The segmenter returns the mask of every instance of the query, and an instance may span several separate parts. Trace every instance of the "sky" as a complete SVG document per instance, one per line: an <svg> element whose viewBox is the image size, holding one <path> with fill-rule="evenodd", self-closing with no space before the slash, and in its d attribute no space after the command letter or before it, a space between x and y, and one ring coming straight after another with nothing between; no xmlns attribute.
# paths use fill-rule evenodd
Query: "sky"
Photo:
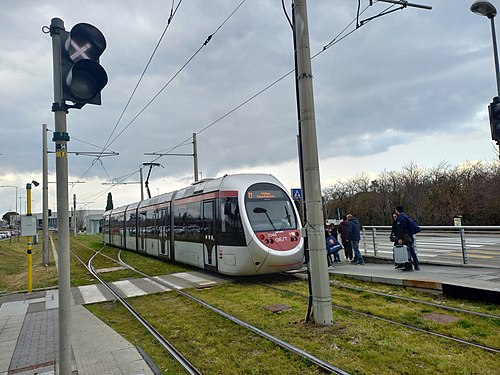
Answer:
<svg viewBox="0 0 500 375"><path fill-rule="evenodd" d="M77 209L105 209L107 193L111 191L115 207L140 200L139 169L143 163L157 162L160 166L152 168L149 183L152 196L187 186L195 179L192 156L156 156L151 153L193 154L192 135L196 132L199 178L218 177L228 173L272 173L289 189L301 186L296 142L298 132L294 74L293 34L287 16L291 18L291 0L282 1L258 0L139 0L73 1L26 0L22 1L0 1L0 17L5 30L0 35L0 184L0 209L0 214L13 210L26 214L26 183L42 180L42 124L48 124L49 208L56 209L56 182L54 143L52 40L46 30L54 17L62 19L67 31L80 22L95 25L106 38L107 48L99 59L110 80L102 92L102 106L88 105L79 110L71 109L67 117L70 203L77 196ZM422 0L414 3L431 6L432 10L408 7L366 22L362 21L395 7L380 1L360 0L360 8L355 0L315 0L307 3L321 184L324 189L339 180L403 169L409 163L431 169L444 162L452 166L474 161L498 162L498 148L491 139L487 107L497 93L490 21L469 11L472 0ZM32 212L42 211L42 185L32 189ZM500 1L490 1L500 10Z"/></svg>

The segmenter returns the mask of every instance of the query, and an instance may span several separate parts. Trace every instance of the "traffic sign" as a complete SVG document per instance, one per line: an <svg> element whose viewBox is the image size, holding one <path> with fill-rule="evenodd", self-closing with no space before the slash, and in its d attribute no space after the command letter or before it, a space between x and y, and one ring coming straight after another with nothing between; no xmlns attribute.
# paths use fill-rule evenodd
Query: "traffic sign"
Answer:
<svg viewBox="0 0 500 375"><path fill-rule="evenodd" d="M293 200L302 200L303 198L302 193L302 189L300 188L292 188L291 191L291 195Z"/></svg>

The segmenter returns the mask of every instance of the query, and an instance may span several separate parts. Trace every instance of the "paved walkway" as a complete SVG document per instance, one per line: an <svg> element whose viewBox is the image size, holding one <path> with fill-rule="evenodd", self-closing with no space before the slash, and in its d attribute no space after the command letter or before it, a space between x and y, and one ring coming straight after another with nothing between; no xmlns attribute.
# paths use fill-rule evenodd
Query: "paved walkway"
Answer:
<svg viewBox="0 0 500 375"><path fill-rule="evenodd" d="M57 372L59 329L58 293L56 289L28 294L17 294L0 297L0 375L18 374L23 375L51 375ZM151 369L139 350L81 305L115 299L113 295L100 284L71 288L72 296L71 321L72 375L94 375L98 374L115 375L153 375L156 371ZM205 287L227 280L213 276L209 276L196 272L173 274L157 278L167 283L170 287L144 279L136 279L112 283L121 295L128 297L161 292L172 289L180 289L196 287Z"/></svg>

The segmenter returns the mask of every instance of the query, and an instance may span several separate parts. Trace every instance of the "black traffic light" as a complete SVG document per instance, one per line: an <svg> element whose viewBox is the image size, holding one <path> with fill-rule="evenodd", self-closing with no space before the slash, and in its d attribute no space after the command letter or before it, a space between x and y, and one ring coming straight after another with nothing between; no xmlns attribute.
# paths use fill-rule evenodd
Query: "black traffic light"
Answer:
<svg viewBox="0 0 500 375"><path fill-rule="evenodd" d="M101 105L101 97L100 93L107 83L108 79L106 72L103 67L99 64L99 58L106 47L106 41L102 33L95 26L85 23L79 23L74 26L70 32L61 31L61 68L62 90L62 99L73 102L73 106L68 107L81 109L85 104L90 104Z"/></svg>
<svg viewBox="0 0 500 375"><path fill-rule="evenodd" d="M48 216L51 217L52 215L52 210L50 209L48 209Z"/></svg>
<svg viewBox="0 0 500 375"><path fill-rule="evenodd" d="M492 139L500 143L500 101L499 97L494 97L488 108L489 109L489 113L491 132Z"/></svg>

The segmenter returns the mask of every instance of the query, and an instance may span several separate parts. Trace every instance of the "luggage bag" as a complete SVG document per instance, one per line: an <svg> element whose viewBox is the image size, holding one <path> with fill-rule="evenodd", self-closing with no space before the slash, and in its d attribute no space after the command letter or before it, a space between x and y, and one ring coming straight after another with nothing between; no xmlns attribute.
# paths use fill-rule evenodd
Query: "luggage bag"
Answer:
<svg viewBox="0 0 500 375"><path fill-rule="evenodd" d="M412 265L411 261L410 254L406 245L395 245L393 248L393 256L395 264L395 268L398 269L402 268L404 270L410 270L412 269Z"/></svg>

